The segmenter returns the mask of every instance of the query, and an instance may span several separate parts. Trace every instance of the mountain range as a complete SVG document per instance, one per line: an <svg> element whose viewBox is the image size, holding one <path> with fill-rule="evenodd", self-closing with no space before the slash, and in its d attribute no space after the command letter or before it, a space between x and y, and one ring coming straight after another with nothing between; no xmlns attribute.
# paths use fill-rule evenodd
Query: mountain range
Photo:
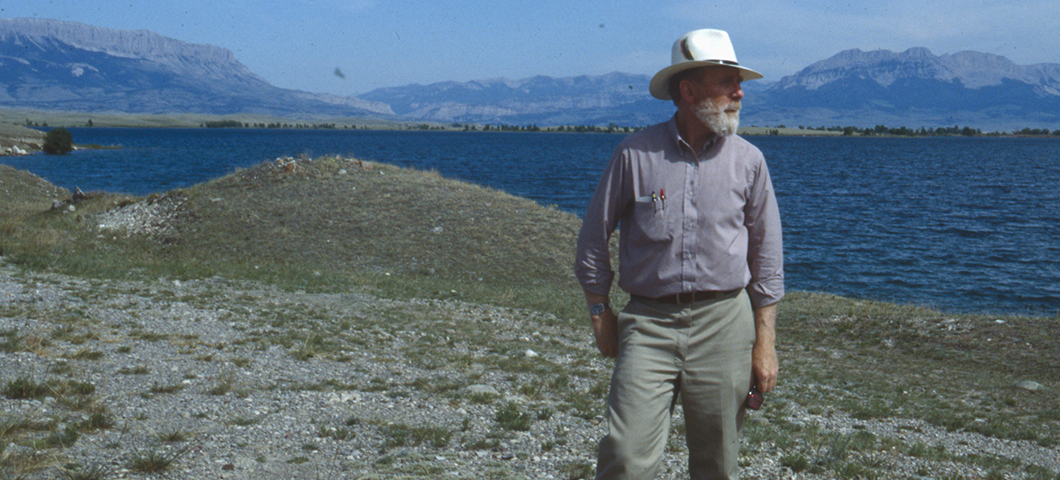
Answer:
<svg viewBox="0 0 1060 480"><path fill-rule="evenodd" d="M185 43L144 30L126 31L95 27L78 23L32 18L0 19L0 106L65 111L105 111L135 113L202 113L211 114L256 113L286 116L298 115L377 116L392 115L388 106L353 97L344 97L282 89L271 85L235 59L232 51L215 46Z"/></svg>
<svg viewBox="0 0 1060 480"><path fill-rule="evenodd" d="M865 122L916 127L923 126L971 125L999 129L1034 126L1055 128L1060 125L1060 64L1018 65L1003 56L969 51L937 56L924 48L912 48L903 52L847 50L810 66L769 86L746 109L746 115L766 124L802 119L818 119L818 123L860 125Z"/></svg>
<svg viewBox="0 0 1060 480"><path fill-rule="evenodd" d="M667 119L674 111L671 103L653 99L647 92L649 76L614 72L606 75L559 78L539 76L519 80L495 79L382 88L356 96L326 95L274 87L236 60L232 52L221 47L186 43L144 30L122 31L59 20L0 18L0 108L30 108L61 111L151 113L267 114L296 118L344 117L415 121L525 125L645 125ZM903 52L846 50L774 82L746 82L743 125L868 126L879 125L921 127L968 125L986 130L1008 130L1026 127L1060 129L1060 64L1019 65L1002 56L968 51L937 56L925 48L912 48Z"/></svg>

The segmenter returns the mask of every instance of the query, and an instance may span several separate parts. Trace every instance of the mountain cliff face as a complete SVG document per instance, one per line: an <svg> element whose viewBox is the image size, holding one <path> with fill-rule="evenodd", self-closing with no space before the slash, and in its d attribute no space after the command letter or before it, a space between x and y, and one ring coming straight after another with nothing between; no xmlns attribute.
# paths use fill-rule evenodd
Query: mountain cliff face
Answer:
<svg viewBox="0 0 1060 480"><path fill-rule="evenodd" d="M144 60L173 71L206 79L220 80L243 78L264 82L264 80L250 73L245 66L236 61L231 51L216 46L186 43L161 36L146 30L126 31L100 28L78 23L29 18L0 20L0 40L13 43L28 50L35 48L45 52L65 46L81 51L98 53L119 58ZM71 74L78 76L75 70L82 67L71 63Z"/></svg>
<svg viewBox="0 0 1060 480"><path fill-rule="evenodd" d="M0 19L0 106L80 111L113 111L135 113L259 113L283 115L390 115L389 107L352 97L339 97L277 88L251 72L235 59L231 51L215 46L190 44L161 36L145 30L127 31L100 28L77 23L40 19Z"/></svg>
<svg viewBox="0 0 1060 480"><path fill-rule="evenodd" d="M884 87L888 87L897 82L913 78L946 82L960 82L967 90L1002 85L1006 79L1035 86L1039 93L1051 95L1060 95L1060 64L1044 64L1021 66L1002 56L976 52L966 51L950 55L935 56L926 48L913 48L900 53L883 50L865 52L857 49L844 51L832 57L809 66L796 75L784 78L777 85L778 90L802 87L812 91L835 81L853 77L869 79Z"/></svg>
<svg viewBox="0 0 1060 480"><path fill-rule="evenodd" d="M868 126L874 123L912 126L961 124L1000 129L1033 126L1060 126L1060 64L1018 65L1003 56L967 51L949 55L936 56L925 48L913 48L904 52L848 50L809 66L796 74L782 79L765 91L752 103L747 115L765 123L777 122L789 124L802 121L812 125L833 124Z"/></svg>

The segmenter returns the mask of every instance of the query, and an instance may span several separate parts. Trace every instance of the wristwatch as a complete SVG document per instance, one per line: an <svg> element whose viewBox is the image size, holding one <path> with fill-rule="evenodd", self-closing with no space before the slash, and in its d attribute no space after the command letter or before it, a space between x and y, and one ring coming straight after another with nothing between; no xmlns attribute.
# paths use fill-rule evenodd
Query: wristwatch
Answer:
<svg viewBox="0 0 1060 480"><path fill-rule="evenodd" d="M589 306L590 313L593 317L601 314L606 310L610 309L610 303L597 303Z"/></svg>

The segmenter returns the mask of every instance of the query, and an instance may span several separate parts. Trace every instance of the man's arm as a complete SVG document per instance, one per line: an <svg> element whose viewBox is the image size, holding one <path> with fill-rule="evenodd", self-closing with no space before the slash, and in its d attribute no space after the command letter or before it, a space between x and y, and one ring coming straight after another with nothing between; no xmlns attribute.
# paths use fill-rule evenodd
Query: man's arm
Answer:
<svg viewBox="0 0 1060 480"><path fill-rule="evenodd" d="M578 238L575 267L575 273L584 290L588 306L600 303L609 304L609 294L615 274L612 269L609 242L611 233L616 229L625 207L624 203L630 196L627 191L623 167L626 157L621 146L616 149L597 186L586 212ZM598 315L590 315L592 326L598 349L604 357L616 358L618 351L618 337L617 318L610 308Z"/></svg>
<svg viewBox="0 0 1060 480"><path fill-rule="evenodd" d="M754 309L756 339L752 353L752 373L759 389L763 393L769 392L776 386L779 367L775 346L775 323L777 308L777 303Z"/></svg>
<svg viewBox="0 0 1060 480"><path fill-rule="evenodd" d="M599 315L590 315L593 331L598 349L604 357L611 358L616 358L618 351L618 335L617 318L611 308L609 308ZM600 303L609 304L609 298L586 290L585 293L586 301L589 306Z"/></svg>
<svg viewBox="0 0 1060 480"><path fill-rule="evenodd" d="M754 307L758 308L779 302L784 295L784 284L782 228L777 202L772 186L767 165L763 162L753 184L744 209L745 213L744 221L748 234L747 262L751 275L751 282L747 290Z"/></svg>

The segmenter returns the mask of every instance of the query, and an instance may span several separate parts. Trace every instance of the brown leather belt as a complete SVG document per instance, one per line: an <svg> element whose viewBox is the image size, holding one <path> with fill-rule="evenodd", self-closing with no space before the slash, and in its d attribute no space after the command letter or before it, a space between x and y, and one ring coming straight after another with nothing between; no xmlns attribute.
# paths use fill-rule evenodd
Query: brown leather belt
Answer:
<svg viewBox="0 0 1060 480"><path fill-rule="evenodd" d="M668 295L656 298L652 298L636 295L630 295L634 298L641 300L673 304L689 304L709 300L713 300L729 296L737 292L741 289L726 291L708 291L686 292Z"/></svg>

